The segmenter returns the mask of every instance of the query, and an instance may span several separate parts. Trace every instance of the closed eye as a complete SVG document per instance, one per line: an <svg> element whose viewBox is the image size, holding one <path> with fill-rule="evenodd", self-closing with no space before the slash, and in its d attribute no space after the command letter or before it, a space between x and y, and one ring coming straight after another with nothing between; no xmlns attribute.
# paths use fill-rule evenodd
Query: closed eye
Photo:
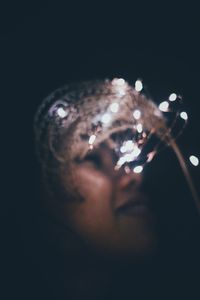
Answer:
<svg viewBox="0 0 200 300"><path fill-rule="evenodd" d="M84 158L80 159L81 158L77 158L75 159L76 163L80 164L84 164L85 163L89 164L97 169L109 168L110 166L115 165L118 159L118 157L114 150L109 149L107 146L103 145L100 146L99 149L94 150L87 153Z"/></svg>
<svg viewBox="0 0 200 300"><path fill-rule="evenodd" d="M83 160L85 162L91 162L95 167L100 168L102 165L102 160L100 154L94 152L90 152L92 153L87 154Z"/></svg>
<svg viewBox="0 0 200 300"><path fill-rule="evenodd" d="M93 167L98 168L102 167L103 163L101 156L99 153L92 151L94 152L89 152L85 157L81 159L78 157L75 158L75 162L79 164L89 163L93 165Z"/></svg>

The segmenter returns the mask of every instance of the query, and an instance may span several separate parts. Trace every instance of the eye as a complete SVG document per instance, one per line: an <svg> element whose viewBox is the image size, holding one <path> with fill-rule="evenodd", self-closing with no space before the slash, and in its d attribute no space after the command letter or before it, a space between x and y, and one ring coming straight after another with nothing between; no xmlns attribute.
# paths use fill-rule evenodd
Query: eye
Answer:
<svg viewBox="0 0 200 300"><path fill-rule="evenodd" d="M83 162L89 162L93 164L96 168L100 168L102 165L102 159L99 153L94 152L90 152L92 153L87 154L83 160Z"/></svg>

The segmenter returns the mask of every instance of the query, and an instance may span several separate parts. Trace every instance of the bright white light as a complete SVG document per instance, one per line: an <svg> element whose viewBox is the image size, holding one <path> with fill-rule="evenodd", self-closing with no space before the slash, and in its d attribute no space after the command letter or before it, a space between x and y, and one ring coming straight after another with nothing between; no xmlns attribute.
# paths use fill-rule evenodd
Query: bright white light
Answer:
<svg viewBox="0 0 200 300"><path fill-rule="evenodd" d="M141 150L136 146L135 145L133 151L129 152L131 153L126 153L124 156L120 157L120 158L117 163L118 166L122 166L123 164L127 162L132 162L135 158L139 157L138 156L141 152ZM126 152L126 147L124 146L122 147L121 147L120 151L122 152Z"/></svg>
<svg viewBox="0 0 200 300"><path fill-rule="evenodd" d="M136 127L136 128L138 132L138 133L142 133L143 129L143 125L140 123L138 123Z"/></svg>
<svg viewBox="0 0 200 300"><path fill-rule="evenodd" d="M126 147L124 146L123 145L120 149L121 152L124 153L126 152Z"/></svg>
<svg viewBox="0 0 200 300"><path fill-rule="evenodd" d="M118 166L122 166L126 161L126 158L124 156L120 158L117 163Z"/></svg>
<svg viewBox="0 0 200 300"><path fill-rule="evenodd" d="M192 155L189 157L189 159L192 165L197 166L199 165L199 160L196 156Z"/></svg>
<svg viewBox="0 0 200 300"><path fill-rule="evenodd" d="M138 157L141 152L141 151L136 145L132 153L134 157L134 158Z"/></svg>
<svg viewBox="0 0 200 300"><path fill-rule="evenodd" d="M119 109L119 104L115 102L110 105L110 109L113 113L117 113Z"/></svg>
<svg viewBox="0 0 200 300"><path fill-rule="evenodd" d="M169 101L173 102L174 101L177 99L177 95L174 93L172 93L169 97Z"/></svg>
<svg viewBox="0 0 200 300"><path fill-rule="evenodd" d="M121 78L117 80L117 84L120 85L124 85L125 84L125 80L122 78Z"/></svg>
<svg viewBox="0 0 200 300"><path fill-rule="evenodd" d="M135 90L139 92L143 89L143 85L141 80L136 80L135 85Z"/></svg>
<svg viewBox="0 0 200 300"><path fill-rule="evenodd" d="M133 113L133 117L137 120L141 117L141 111L139 110L135 110Z"/></svg>
<svg viewBox="0 0 200 300"><path fill-rule="evenodd" d="M180 113L180 117L185 120L189 119L188 118L188 117L187 113L183 111L183 112Z"/></svg>
<svg viewBox="0 0 200 300"><path fill-rule="evenodd" d="M95 135L91 135L88 142L91 146L93 144L96 138L96 136Z"/></svg>
<svg viewBox="0 0 200 300"><path fill-rule="evenodd" d="M112 84L114 85L123 86L125 84L125 80L122 78L116 78L112 80Z"/></svg>
<svg viewBox="0 0 200 300"><path fill-rule="evenodd" d="M57 110L57 113L60 118L63 118L67 116L67 111L66 111L61 107L60 106Z"/></svg>
<svg viewBox="0 0 200 300"><path fill-rule="evenodd" d="M124 79L122 78L116 78L112 80L112 85L114 86L117 93L120 97L124 96L126 93L126 91L125 90L127 85Z"/></svg>
<svg viewBox="0 0 200 300"><path fill-rule="evenodd" d="M166 112L167 112L169 107L169 103L166 101L164 101L160 103L159 108L161 111Z"/></svg>
<svg viewBox="0 0 200 300"><path fill-rule="evenodd" d="M110 122L111 118L110 114L106 113L102 116L101 121L103 122L101 123L108 124Z"/></svg>
<svg viewBox="0 0 200 300"><path fill-rule="evenodd" d="M141 152L141 151L138 147L138 146L134 144L131 140L127 140L129 141L124 142L123 146L120 149L121 153L130 152L128 153L123 157L126 157L127 161L131 161L137 157Z"/></svg>
<svg viewBox="0 0 200 300"><path fill-rule="evenodd" d="M131 140L127 140L129 141L124 142L123 146L120 148L120 150L123 154L125 152L132 151L134 148L134 144Z"/></svg>
<svg viewBox="0 0 200 300"><path fill-rule="evenodd" d="M135 149L133 152L125 154L123 157L122 161L127 162L132 162L140 153L141 152L140 149Z"/></svg>
<svg viewBox="0 0 200 300"><path fill-rule="evenodd" d="M127 153L125 156L126 162L130 162L134 160L135 156L133 153L134 152L130 153Z"/></svg>
<svg viewBox="0 0 200 300"><path fill-rule="evenodd" d="M136 166L133 170L133 172L138 174L142 172L143 171L143 167L141 166Z"/></svg>
<svg viewBox="0 0 200 300"><path fill-rule="evenodd" d="M118 89L118 95L122 97L123 96L126 94L125 89L121 87L121 88Z"/></svg>

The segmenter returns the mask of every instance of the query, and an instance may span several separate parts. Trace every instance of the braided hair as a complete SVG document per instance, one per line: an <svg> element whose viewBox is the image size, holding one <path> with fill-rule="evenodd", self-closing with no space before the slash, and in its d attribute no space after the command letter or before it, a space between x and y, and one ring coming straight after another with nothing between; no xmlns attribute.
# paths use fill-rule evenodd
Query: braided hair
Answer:
<svg viewBox="0 0 200 300"><path fill-rule="evenodd" d="M70 191L73 185L69 178L73 173L70 167L73 157L72 152L76 152L82 141L88 143L88 136L87 134L90 130L91 126L98 127L99 121L98 119L102 111L106 109L113 99L117 99L120 103L120 118L116 118L113 123L113 127L108 132L102 131L102 140L108 138L110 134L122 127L123 122L127 126L132 128L133 124L130 123L132 110L138 107L142 107L145 126L150 133L153 127L154 127L158 134L161 135L166 132L166 128L160 112L152 101L148 101L144 95L140 94L131 86L123 80L124 89L123 93L119 93L119 83L120 79L116 79L110 80L107 79L103 80L95 80L84 82L72 83L64 86L56 90L45 99L40 106L35 116L34 125L35 139L37 155L40 162L44 184L48 192L62 192L62 195L66 195L66 188ZM61 175L68 170L67 174L69 186L62 184Z"/></svg>
<svg viewBox="0 0 200 300"><path fill-rule="evenodd" d="M64 131L65 133L68 131L70 132L69 128L62 127L61 120L56 115L56 110L60 107L78 107L80 108L85 99L89 99L96 97L99 95L106 95L111 94L111 81L107 79L103 80L94 80L82 82L71 83L58 88L43 100L36 113L34 119L34 129L36 152L37 157L39 161L42 173L42 180L47 193L64 192L66 195L66 187L62 186L60 178L60 170L67 167L65 161L59 158L54 148L61 150L64 144L63 139L59 138L60 132Z"/></svg>

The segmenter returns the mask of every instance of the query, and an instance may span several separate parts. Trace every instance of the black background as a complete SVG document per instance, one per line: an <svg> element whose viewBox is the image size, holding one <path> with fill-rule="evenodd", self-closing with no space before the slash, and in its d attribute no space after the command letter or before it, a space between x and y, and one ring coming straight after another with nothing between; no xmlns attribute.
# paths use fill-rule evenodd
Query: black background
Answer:
<svg viewBox="0 0 200 300"><path fill-rule="evenodd" d="M28 241L32 232L24 229L26 222L31 223L32 205L34 192L36 168L33 151L33 137L32 128L34 112L43 98L54 89L71 80L105 77L123 77L133 83L138 76L143 79L155 100L159 101L174 91L181 94L185 101L190 118L186 134L188 139L182 141L186 154L194 153L198 156L200 152L199 117L200 102L199 89L200 71L199 44L199 27L198 8L190 3L171 4L167 1L159 4L140 2L126 3L122 1L105 3L95 1L86 4L84 1L71 4L62 2L36 4L25 2L8 2L0 8L0 63L1 85L1 120L2 178L6 180L6 184L2 183L2 195L1 204L3 216L3 235L2 248L6 250L2 256L5 267L3 272L6 279L6 295L19 294L26 295L33 287L32 279L37 277L38 268L30 266ZM193 170L197 187L199 180L199 170ZM35 283L38 292L41 284ZM188 221L192 223L193 213Z"/></svg>

